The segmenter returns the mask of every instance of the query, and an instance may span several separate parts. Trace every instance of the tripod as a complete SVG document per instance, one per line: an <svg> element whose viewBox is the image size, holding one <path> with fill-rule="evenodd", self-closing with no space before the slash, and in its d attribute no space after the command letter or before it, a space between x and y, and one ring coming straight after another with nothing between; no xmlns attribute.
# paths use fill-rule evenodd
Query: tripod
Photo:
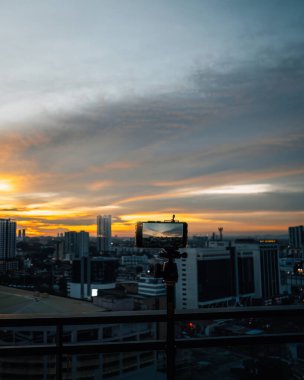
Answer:
<svg viewBox="0 0 304 380"><path fill-rule="evenodd" d="M187 253L180 254L176 249L172 247L173 248L166 248L161 252L160 256L165 258L168 260L164 263L163 270L163 275L164 281L166 285L167 297L167 364L167 380L175 380L175 356L176 352L175 345L175 323L174 319L175 301L175 285L178 280L178 275L177 266L173 259L180 258L187 258Z"/></svg>

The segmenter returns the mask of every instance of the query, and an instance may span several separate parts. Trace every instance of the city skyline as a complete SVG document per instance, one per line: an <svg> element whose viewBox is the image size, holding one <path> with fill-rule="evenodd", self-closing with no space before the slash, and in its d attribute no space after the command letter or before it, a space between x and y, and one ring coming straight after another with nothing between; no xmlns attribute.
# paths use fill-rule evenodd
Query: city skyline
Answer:
<svg viewBox="0 0 304 380"><path fill-rule="evenodd" d="M0 76L2 84L0 109L0 218L16 219L18 228L27 230L27 236L56 235L65 231L87 231L96 236L96 215L112 214L112 234L122 236L133 236L136 221L170 219L172 214L189 225L189 234L210 234L220 226L224 228L224 234L287 234L289 226L303 225L304 209L303 149L304 91L304 3L300 1L251 1L247 0L211 1L179 1L115 0L110 2L92 0L89 4L76 0L39 2L30 0L25 3L2 1L0 42L2 47Z"/></svg>

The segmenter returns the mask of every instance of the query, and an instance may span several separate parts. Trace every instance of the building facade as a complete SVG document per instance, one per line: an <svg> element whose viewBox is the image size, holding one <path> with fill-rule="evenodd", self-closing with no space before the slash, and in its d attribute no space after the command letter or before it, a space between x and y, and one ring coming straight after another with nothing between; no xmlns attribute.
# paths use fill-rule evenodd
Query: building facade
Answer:
<svg viewBox="0 0 304 380"><path fill-rule="evenodd" d="M131 267L141 266L145 269L144 270L148 269L149 263L147 255L124 255L120 257L121 263L122 266Z"/></svg>
<svg viewBox="0 0 304 380"><path fill-rule="evenodd" d="M278 247L277 242L268 240L269 241L261 241L259 246L260 250L260 257L261 279L261 297L265 300L269 300L281 294L280 283L280 277Z"/></svg>
<svg viewBox="0 0 304 380"><path fill-rule="evenodd" d="M16 222L9 219L0 219L0 271L5 272L8 270L12 270L17 269L18 265L15 259L16 255Z"/></svg>
<svg viewBox="0 0 304 380"><path fill-rule="evenodd" d="M110 251L111 247L111 215L102 215L97 216L97 252L100 253L106 253Z"/></svg>
<svg viewBox="0 0 304 380"><path fill-rule="evenodd" d="M62 364L62 379L69 380L81 379L100 380L106 379L121 380L138 380L143 379L148 380L159 379L157 371L157 353L152 350L140 352L122 352L88 353L86 349L87 345L125 341L135 342L149 339L154 340L157 335L156 324L150 323L118 323L113 319L113 323L103 324L73 325L65 324L63 338L65 344L83 344L83 351L76 355L63 355ZM56 355L38 355L22 356L14 355L0 357L0 378L15 380L55 380L59 377L56 373ZM39 326L25 326L11 327L7 330L2 328L0 332L0 345L22 345L26 346L50 344L56 344L56 329L52 326L37 325ZM104 310L91 303L50 296L42 302L39 297L32 307L26 308L25 313L32 313L34 309L47 316L64 314L72 312L82 316L90 315ZM18 313L20 303L22 299L22 305L29 305L33 303L32 292L14 290L19 295L9 302L11 308L17 310L13 314Z"/></svg>
<svg viewBox="0 0 304 380"><path fill-rule="evenodd" d="M73 231L69 231L71 232L65 232L65 257L71 260L78 259L84 257L88 257L89 253L89 233L84 231L77 232Z"/></svg>
<svg viewBox="0 0 304 380"><path fill-rule="evenodd" d="M72 276L71 281L68 282L68 296L81 299L86 298L90 298L97 295L98 290L103 289L114 289L117 275L117 270L119 262L117 258L105 257L84 257L80 259L73 260L72 269Z"/></svg>
<svg viewBox="0 0 304 380"><path fill-rule="evenodd" d="M289 243L292 248L303 248L304 244L304 228L302 224L301 226L299 226L289 227L288 232L289 230Z"/></svg>
<svg viewBox="0 0 304 380"><path fill-rule="evenodd" d="M166 286L162 278L157 278L150 276L142 274L139 279L138 284L138 293L139 295L148 296L158 297L166 295Z"/></svg>
<svg viewBox="0 0 304 380"><path fill-rule="evenodd" d="M249 242L235 242L233 246L222 248L187 248L188 257L177 260L176 261L178 267L179 279L176 286L176 305L177 309L187 309L216 306L250 305L253 299L258 299L265 303L282 294L281 288L278 251L278 247L275 241L251 241Z"/></svg>
<svg viewBox="0 0 304 380"><path fill-rule="evenodd" d="M176 287L176 309L193 309L201 307L206 307L212 305L218 305L223 306L230 303L236 303L237 296L236 289L235 270L234 257L232 253L225 249L221 248L188 248L186 251L189 257L176 260L179 278Z"/></svg>

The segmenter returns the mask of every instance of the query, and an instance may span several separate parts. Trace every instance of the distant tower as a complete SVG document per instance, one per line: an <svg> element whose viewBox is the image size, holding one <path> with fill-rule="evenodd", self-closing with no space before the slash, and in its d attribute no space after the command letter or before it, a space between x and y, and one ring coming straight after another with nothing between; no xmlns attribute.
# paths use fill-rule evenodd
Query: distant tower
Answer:
<svg viewBox="0 0 304 380"><path fill-rule="evenodd" d="M88 257L89 255L89 233L84 231L80 231L77 235L77 250L76 257L80 257L78 258L84 257Z"/></svg>
<svg viewBox="0 0 304 380"><path fill-rule="evenodd" d="M302 248L304 245L304 229L303 225L299 225L301 226L297 226L289 227L289 244L294 248Z"/></svg>
<svg viewBox="0 0 304 380"><path fill-rule="evenodd" d="M25 240L26 234L26 230L24 229L22 229L22 240Z"/></svg>
<svg viewBox="0 0 304 380"><path fill-rule="evenodd" d="M16 222L12 221L9 219L0 219L0 273L5 272L8 270L14 270L18 269L18 262L15 258L16 256Z"/></svg>
<svg viewBox="0 0 304 380"><path fill-rule="evenodd" d="M65 232L65 242L64 247L65 247L64 251L65 251L66 258L70 259L74 259L72 258L76 257L77 249L77 232L73 231L67 231L69 232Z"/></svg>
<svg viewBox="0 0 304 380"><path fill-rule="evenodd" d="M16 254L16 222L12 221L9 219L0 219L0 260L6 261L7 260L14 259Z"/></svg>
<svg viewBox="0 0 304 380"><path fill-rule="evenodd" d="M98 217L97 215L97 252L100 253L110 252L111 242L111 215L102 215L104 216L99 215Z"/></svg>
<svg viewBox="0 0 304 380"><path fill-rule="evenodd" d="M68 231L70 232L65 232L65 255L71 259L86 257L89 255L89 233L84 231L77 232L73 231Z"/></svg>
<svg viewBox="0 0 304 380"><path fill-rule="evenodd" d="M220 234L220 241L224 240L223 239L223 227L219 227L218 230Z"/></svg>

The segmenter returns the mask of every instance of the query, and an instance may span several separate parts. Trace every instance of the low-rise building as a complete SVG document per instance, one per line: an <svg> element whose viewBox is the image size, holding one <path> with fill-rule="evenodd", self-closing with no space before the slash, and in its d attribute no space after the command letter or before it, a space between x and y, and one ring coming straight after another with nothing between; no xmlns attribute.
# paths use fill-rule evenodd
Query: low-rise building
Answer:
<svg viewBox="0 0 304 380"><path fill-rule="evenodd" d="M63 357L63 378L70 379L89 379L138 380L142 379L153 380L157 377L157 360L155 351L135 352L85 354L85 348L82 354ZM45 314L80 314L83 318L86 314L91 315L95 312L104 310L89 302L76 300L19 290L0 286L0 313ZM78 326L70 325L64 325L64 342L70 344L127 341L136 341L156 338L156 325L149 323L127 324L114 322L106 325L84 325ZM56 356L36 356L23 357L17 356L4 357L0 358L0 366L1 376L5 379L20 380L45 379L56 380ZM41 326L21 326L0 330L0 345L23 344L46 344L55 343L56 337L56 331L55 327L39 325Z"/></svg>

